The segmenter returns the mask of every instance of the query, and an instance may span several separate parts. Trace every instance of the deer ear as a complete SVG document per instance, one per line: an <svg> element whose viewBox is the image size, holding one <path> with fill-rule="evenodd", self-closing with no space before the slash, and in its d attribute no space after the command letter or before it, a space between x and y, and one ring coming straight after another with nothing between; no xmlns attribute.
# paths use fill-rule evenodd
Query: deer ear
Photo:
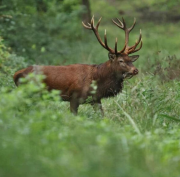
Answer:
<svg viewBox="0 0 180 177"><path fill-rule="evenodd" d="M108 55L109 59L109 60L114 61L112 60L116 59L116 54L109 53Z"/></svg>
<svg viewBox="0 0 180 177"><path fill-rule="evenodd" d="M129 56L130 60L133 62L135 62L139 57L139 55L135 55L133 56Z"/></svg>

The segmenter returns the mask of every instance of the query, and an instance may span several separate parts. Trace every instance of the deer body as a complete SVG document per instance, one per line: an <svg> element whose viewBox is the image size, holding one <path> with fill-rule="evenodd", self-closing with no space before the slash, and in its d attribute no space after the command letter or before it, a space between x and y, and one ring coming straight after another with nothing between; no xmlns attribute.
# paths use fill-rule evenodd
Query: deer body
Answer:
<svg viewBox="0 0 180 177"><path fill-rule="evenodd" d="M104 39L105 43L102 42L99 36L98 31L98 27L100 23L100 19L96 27L94 27L94 17L93 17L90 24L87 26L83 23L84 28L92 29L101 45L109 51L109 60L104 63L97 65L79 64L75 64L64 66L39 66L37 65L26 68L16 72L14 75L14 80L16 85L18 85L19 78L26 77L29 73L44 74L46 77L43 82L46 84L49 91L53 89L60 90L61 94L62 100L70 102L70 108L72 113L77 114L78 106L83 103L88 102L94 106L98 106L103 115L103 111L101 103L101 99L114 96L121 92L123 85L123 80L126 78L131 77L138 74L138 70L134 66L132 63L139 57L138 55L128 56L128 54L138 51L142 47L141 34L138 41L134 46L130 47L128 45L128 36L129 32L134 28L135 22L131 28L127 29L123 18L123 23L118 19L119 23L112 21L120 28L125 30L125 34L126 38L125 46L122 51L117 51L117 40L116 38L115 48L113 51L107 44L106 33ZM93 90L92 83L96 83L97 89ZM136 48L141 40L141 45L139 49ZM90 100L88 99L90 96Z"/></svg>
<svg viewBox="0 0 180 177"><path fill-rule="evenodd" d="M49 91L53 89L61 91L61 96L63 101L68 101L76 104L71 109L72 112L76 113L77 107L81 104L87 102L93 105L97 103L101 104L101 99L104 98L114 96L118 94L122 89L123 77L122 73L117 73L113 72L113 67L112 69L110 61L106 61L108 62L98 65L75 64L64 66L31 66L25 69L20 72L15 73L14 80L18 87L18 80L22 77L26 77L30 73L36 72L34 73L38 74L43 73L46 77L44 83L46 84ZM97 89L94 94L93 90L92 83L94 80L97 85ZM91 97L90 102L86 99Z"/></svg>

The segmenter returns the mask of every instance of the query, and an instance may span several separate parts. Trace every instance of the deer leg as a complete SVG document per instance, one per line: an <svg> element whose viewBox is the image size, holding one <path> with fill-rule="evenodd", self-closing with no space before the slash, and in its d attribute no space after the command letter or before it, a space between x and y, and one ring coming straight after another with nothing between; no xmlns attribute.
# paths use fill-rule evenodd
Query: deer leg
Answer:
<svg viewBox="0 0 180 177"><path fill-rule="evenodd" d="M79 102L77 99L72 99L70 102L70 111L75 115L77 115L78 112Z"/></svg>
<svg viewBox="0 0 180 177"><path fill-rule="evenodd" d="M95 111L100 110L102 117L104 117L104 112L102 106L101 101L96 102L92 103L93 108Z"/></svg>

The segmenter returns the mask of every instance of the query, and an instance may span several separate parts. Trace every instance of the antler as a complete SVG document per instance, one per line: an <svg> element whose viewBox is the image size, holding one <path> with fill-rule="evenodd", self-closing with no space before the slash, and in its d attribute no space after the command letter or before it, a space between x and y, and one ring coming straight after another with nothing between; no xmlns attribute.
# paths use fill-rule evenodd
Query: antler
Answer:
<svg viewBox="0 0 180 177"><path fill-rule="evenodd" d="M98 28L100 24L102 17L100 18L96 26L94 26L94 15L91 20L91 23L88 23L86 26L83 21L82 24L86 29L93 30L94 33L100 44L111 53L121 53L125 50L126 44L124 47L121 51L117 51L117 37L115 42L115 46L114 50L109 47L107 43L106 30L105 31L104 37L104 41L103 43L100 37L98 32Z"/></svg>
<svg viewBox="0 0 180 177"><path fill-rule="evenodd" d="M129 54L139 51L142 47L142 38L141 29L140 31L140 35L138 41L136 41L135 45L130 47L128 46L129 38L129 34L134 27L136 23L136 19L134 17L134 22L132 26L129 28L126 27L126 24L123 17L121 22L117 17L117 21L119 22L116 22L116 21L112 19L113 23L120 28L125 31L125 46L123 51L122 52L122 53ZM140 46L137 50L136 47L137 47L140 42Z"/></svg>

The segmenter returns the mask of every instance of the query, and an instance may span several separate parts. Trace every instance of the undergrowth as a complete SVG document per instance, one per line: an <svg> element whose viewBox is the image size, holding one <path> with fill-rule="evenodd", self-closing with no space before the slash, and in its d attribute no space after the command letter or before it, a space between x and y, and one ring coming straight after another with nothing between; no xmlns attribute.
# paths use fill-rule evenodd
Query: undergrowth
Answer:
<svg viewBox="0 0 180 177"><path fill-rule="evenodd" d="M175 81L163 84L156 80L151 76L145 76L139 77L132 83L127 80L123 93L114 98L103 100L103 104L105 111L105 116L103 119L99 113L94 112L89 105L80 105L79 116L73 116L69 111L66 104L60 100L58 91L54 91L50 93L45 90L45 86L41 82L42 76L36 77L32 80L33 75L27 78L28 82L10 92L4 87L1 88L0 97L0 155L1 159L0 164L0 176L88 176L153 176L176 176L180 173L178 172L180 158L179 145L179 107L180 81ZM152 87L156 84L156 88ZM173 90L169 88L173 86Z"/></svg>
<svg viewBox="0 0 180 177"><path fill-rule="evenodd" d="M12 177L37 176L43 177L70 176L78 177L83 176L103 177L118 176L149 176L166 177L179 175L180 161L180 148L179 139L180 130L179 126L180 122L180 116L179 106L180 102L179 59L178 51L175 55L170 55L167 49L160 52L158 51L166 43L159 43L153 48L153 52L146 50L153 45L157 37L152 38L153 34L150 34L149 43L145 43L143 50L149 52L141 52L139 61L135 64L140 70L140 75L124 82L124 90L116 97L102 100L103 107L105 112L105 117L102 118L100 112L95 112L90 105L80 105L78 116L73 116L69 110L69 104L61 101L58 91L47 92L44 85L40 82L44 77L31 75L21 82L25 82L20 87L16 88L13 82L13 75L15 71L28 65L24 58L11 53L9 49L0 41L0 151L0 176ZM99 48L91 41L88 47L78 42L78 46L74 46L69 54L71 58L70 62L74 61L74 54L78 48L80 51L77 55L83 63L97 62L97 57L104 61L105 53L99 52ZM147 32L145 32L146 39L148 38Z"/></svg>

